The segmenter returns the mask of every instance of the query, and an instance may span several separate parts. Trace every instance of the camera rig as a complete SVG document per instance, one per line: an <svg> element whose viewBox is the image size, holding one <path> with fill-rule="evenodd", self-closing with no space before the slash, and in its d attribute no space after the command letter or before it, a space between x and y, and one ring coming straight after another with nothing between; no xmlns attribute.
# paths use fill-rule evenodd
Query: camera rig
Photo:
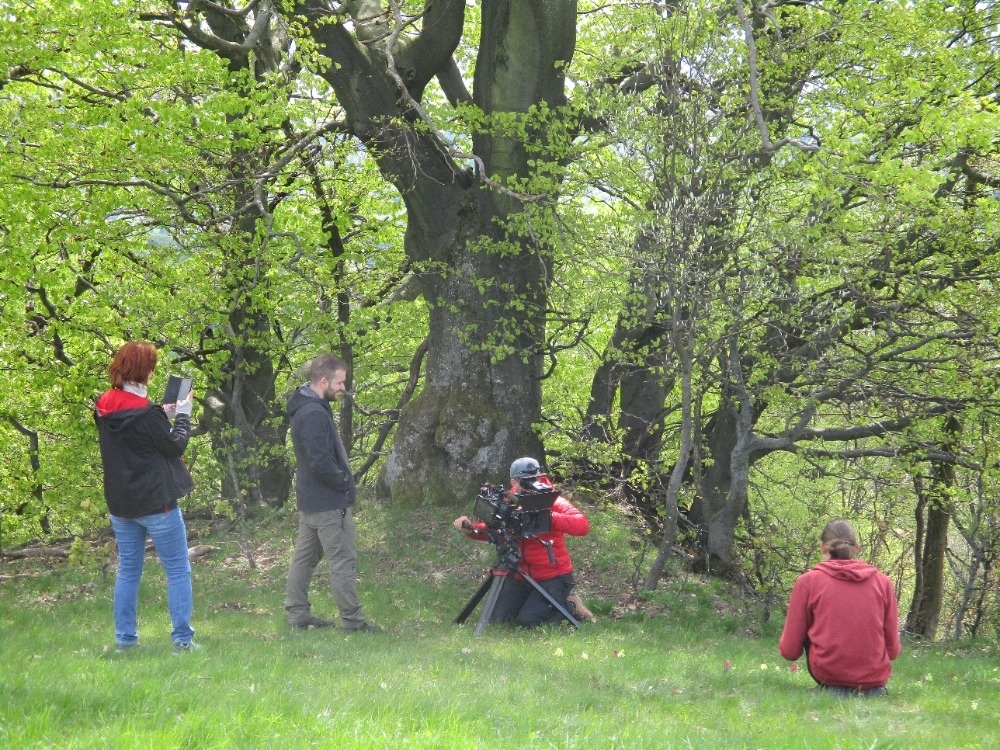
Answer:
<svg viewBox="0 0 1000 750"><path fill-rule="evenodd" d="M551 507L559 492L548 485L540 485L525 492L513 494L498 485L486 484L481 489L475 501L472 514L475 519L485 524L485 533L490 541L496 546L500 555L500 562L516 563L520 556L518 539L533 536L549 531L551 527Z"/></svg>
<svg viewBox="0 0 1000 750"><path fill-rule="evenodd" d="M487 600L476 626L475 635L481 634L489 622L503 586L509 575L516 574L533 586L560 613L575 627L579 626L578 621L527 573L518 567L522 552L518 540L534 537L547 548L551 561L555 563L551 541L545 541L537 536L551 530L551 506L559 495L559 491L547 484L537 482L528 486L522 485L522 492L512 493L501 486L489 484L483 485L475 501L472 513L473 518L486 526L481 531L497 549L498 558L482 585L455 620L455 624L462 624L485 595Z"/></svg>

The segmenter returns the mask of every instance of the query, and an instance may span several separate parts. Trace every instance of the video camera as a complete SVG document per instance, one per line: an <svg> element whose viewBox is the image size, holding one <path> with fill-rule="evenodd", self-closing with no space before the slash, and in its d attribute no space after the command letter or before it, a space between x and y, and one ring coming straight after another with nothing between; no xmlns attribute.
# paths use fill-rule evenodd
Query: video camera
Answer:
<svg viewBox="0 0 1000 750"><path fill-rule="evenodd" d="M533 487L529 487L527 492L512 494L503 487L498 485L487 484L482 487L474 505L472 514L475 519L485 524L487 533L491 540L495 542L516 540L516 538L530 536L549 531L551 527L551 507L558 495L558 491L548 485L538 483Z"/></svg>

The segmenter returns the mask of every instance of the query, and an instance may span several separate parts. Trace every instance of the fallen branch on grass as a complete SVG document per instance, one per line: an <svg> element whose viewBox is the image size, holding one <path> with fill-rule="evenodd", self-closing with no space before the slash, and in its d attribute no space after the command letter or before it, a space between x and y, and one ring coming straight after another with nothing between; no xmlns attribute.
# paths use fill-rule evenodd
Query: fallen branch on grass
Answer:
<svg viewBox="0 0 1000 750"><path fill-rule="evenodd" d="M12 559L43 558L55 558L64 559L69 556L69 550L65 549L49 547L38 547L36 548L28 548L20 550L3 552L2 557Z"/></svg>

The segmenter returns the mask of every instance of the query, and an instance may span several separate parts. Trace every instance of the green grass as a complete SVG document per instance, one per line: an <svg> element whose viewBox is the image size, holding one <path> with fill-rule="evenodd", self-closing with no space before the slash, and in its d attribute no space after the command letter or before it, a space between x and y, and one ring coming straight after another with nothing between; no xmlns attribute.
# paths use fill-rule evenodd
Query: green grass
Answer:
<svg viewBox="0 0 1000 750"><path fill-rule="evenodd" d="M437 511L401 512L369 507L358 518L362 547L359 590L370 618L387 628L383 634L346 634L331 630L293 631L284 626L281 605L295 515L281 512L253 530L258 568L253 571L239 553L234 535L197 539L220 548L211 559L195 562L196 630L204 651L175 655L170 648L162 571L150 556L140 602L141 649L119 655L110 650L112 576L66 564L6 563L0 573L37 572L36 576L0 583L0 748L35 748L775 748L982 748L1000 741L1000 664L995 644L906 645L896 665L888 700L842 700L815 692L804 669L794 672L776 654L779 621L762 627L714 581L676 574L653 596L621 608L615 581L628 573L627 552L608 549L603 543L618 533L613 513L588 509L595 532L572 543L585 597L600 619L575 631L563 624L530 632L494 626L478 637L472 633L477 611L462 628L451 622L481 582L494 548L466 540L450 528L450 515ZM322 565L313 585L314 613L331 617L333 611Z"/></svg>

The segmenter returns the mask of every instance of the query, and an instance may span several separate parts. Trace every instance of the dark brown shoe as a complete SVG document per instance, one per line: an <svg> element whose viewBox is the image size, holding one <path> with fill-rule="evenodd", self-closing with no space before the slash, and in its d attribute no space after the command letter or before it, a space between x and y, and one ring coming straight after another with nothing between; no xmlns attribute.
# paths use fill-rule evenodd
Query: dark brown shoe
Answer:
<svg viewBox="0 0 1000 750"><path fill-rule="evenodd" d="M577 620L591 622L596 621L596 617L590 610L586 608L578 594L572 593L567 598L567 603L571 605L572 613Z"/></svg>

